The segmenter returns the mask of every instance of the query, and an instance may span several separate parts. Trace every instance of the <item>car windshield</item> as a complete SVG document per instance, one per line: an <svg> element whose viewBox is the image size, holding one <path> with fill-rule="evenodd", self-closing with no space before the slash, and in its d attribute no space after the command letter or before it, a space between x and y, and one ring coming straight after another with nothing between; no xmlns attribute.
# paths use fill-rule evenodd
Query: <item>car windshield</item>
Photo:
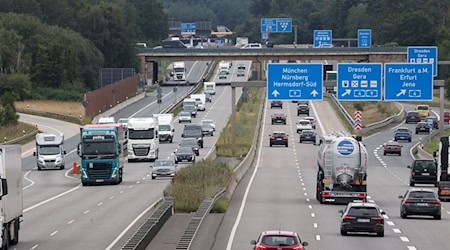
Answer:
<svg viewBox="0 0 450 250"><path fill-rule="evenodd" d="M431 170L435 170L436 168L436 164L432 160L430 161L416 161L414 167L414 169L418 170L423 171L423 169Z"/></svg>
<svg viewBox="0 0 450 250"><path fill-rule="evenodd" d="M191 154L192 152L192 148L190 147L180 147L177 151L176 153L179 154Z"/></svg>
<svg viewBox="0 0 450 250"><path fill-rule="evenodd" d="M194 128L190 129L192 128L186 129L184 131L184 135L189 137L194 136L201 136L202 134L202 130L199 126L198 130L197 128Z"/></svg>
<svg viewBox="0 0 450 250"><path fill-rule="evenodd" d="M128 119L120 119L119 118L118 123L127 123L128 121Z"/></svg>
<svg viewBox="0 0 450 250"><path fill-rule="evenodd" d="M416 112L408 112L408 116L418 116L418 113Z"/></svg>
<svg viewBox="0 0 450 250"><path fill-rule="evenodd" d="M429 110L429 107L427 106L417 106L417 110Z"/></svg>
<svg viewBox="0 0 450 250"><path fill-rule="evenodd" d="M285 135L285 133L281 133L280 132L276 133L273 133L273 136L278 137L286 136Z"/></svg>
<svg viewBox="0 0 450 250"><path fill-rule="evenodd" d="M262 242L264 244L268 246L293 246L299 243L297 238L293 236L277 235L267 235L263 237Z"/></svg>
<svg viewBox="0 0 450 250"><path fill-rule="evenodd" d="M308 135L312 135L315 133L312 131L303 131L302 134Z"/></svg>
<svg viewBox="0 0 450 250"><path fill-rule="evenodd" d="M348 213L348 215L353 216L379 216L379 214L376 208L374 207L351 207Z"/></svg>
<svg viewBox="0 0 450 250"><path fill-rule="evenodd" d="M40 155L55 155L60 154L60 149L59 145L55 145L53 146L39 146L39 150L38 151Z"/></svg>
<svg viewBox="0 0 450 250"><path fill-rule="evenodd" d="M399 146L399 143L394 141L392 142L390 142L386 145L389 146Z"/></svg>
<svg viewBox="0 0 450 250"><path fill-rule="evenodd" d="M155 133L153 128L146 130L134 130L132 129L128 130L128 138L131 139L154 139Z"/></svg>
<svg viewBox="0 0 450 250"><path fill-rule="evenodd" d="M310 122L308 121L299 121L299 124L305 126L310 125Z"/></svg>
<svg viewBox="0 0 450 250"><path fill-rule="evenodd" d="M175 165L174 164L173 161L169 160L156 160L155 163L155 167L171 166Z"/></svg>
<svg viewBox="0 0 450 250"><path fill-rule="evenodd" d="M197 146L198 144L196 139L194 138L186 138L182 140L180 144L180 146Z"/></svg>
<svg viewBox="0 0 450 250"><path fill-rule="evenodd" d="M405 128L399 128L398 127L397 132L409 132L409 129Z"/></svg>
<svg viewBox="0 0 450 250"><path fill-rule="evenodd" d="M434 199L436 198L433 192L425 191L411 191L408 198L423 199Z"/></svg>
<svg viewBox="0 0 450 250"><path fill-rule="evenodd" d="M159 131L170 131L170 125L159 125Z"/></svg>

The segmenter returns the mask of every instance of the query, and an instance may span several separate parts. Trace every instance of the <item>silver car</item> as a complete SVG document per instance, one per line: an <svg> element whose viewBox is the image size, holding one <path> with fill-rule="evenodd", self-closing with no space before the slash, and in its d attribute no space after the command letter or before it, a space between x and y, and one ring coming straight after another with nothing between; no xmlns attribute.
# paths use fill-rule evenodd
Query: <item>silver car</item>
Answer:
<svg viewBox="0 0 450 250"><path fill-rule="evenodd" d="M179 123L183 122L187 122L191 123L192 122L191 118L192 119L191 113L189 112L182 111L184 112L180 112L179 117Z"/></svg>
<svg viewBox="0 0 450 250"><path fill-rule="evenodd" d="M239 77L244 77L245 75L245 70L238 70L236 74L238 78Z"/></svg>
<svg viewBox="0 0 450 250"><path fill-rule="evenodd" d="M176 166L173 160L167 159L163 160L159 160L159 159L154 162L154 166L152 168L152 172L151 170L152 175L152 179L156 179L158 177L171 177L175 176L176 172Z"/></svg>

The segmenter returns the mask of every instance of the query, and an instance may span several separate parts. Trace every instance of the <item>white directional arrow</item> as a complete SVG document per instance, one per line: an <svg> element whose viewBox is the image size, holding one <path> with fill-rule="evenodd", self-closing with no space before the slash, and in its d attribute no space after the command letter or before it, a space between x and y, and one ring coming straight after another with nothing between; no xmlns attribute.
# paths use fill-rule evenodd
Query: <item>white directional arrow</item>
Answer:
<svg viewBox="0 0 450 250"><path fill-rule="evenodd" d="M396 94L396 97L398 97L402 95L405 95L406 93L406 89L401 89L399 93Z"/></svg>
<svg viewBox="0 0 450 250"><path fill-rule="evenodd" d="M341 96L342 97L349 95L351 93L351 89L347 89Z"/></svg>
<svg viewBox="0 0 450 250"><path fill-rule="evenodd" d="M319 94L315 89L311 92L311 94L314 98L315 97Z"/></svg>
<svg viewBox="0 0 450 250"><path fill-rule="evenodd" d="M272 94L274 97L278 97L278 96L280 93L276 90L275 89L272 93Z"/></svg>

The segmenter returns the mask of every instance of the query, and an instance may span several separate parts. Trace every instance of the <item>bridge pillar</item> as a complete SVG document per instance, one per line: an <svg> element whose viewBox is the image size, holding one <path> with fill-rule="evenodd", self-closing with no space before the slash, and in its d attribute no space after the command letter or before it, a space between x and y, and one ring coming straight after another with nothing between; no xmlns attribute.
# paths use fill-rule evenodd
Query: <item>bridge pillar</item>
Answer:
<svg viewBox="0 0 450 250"><path fill-rule="evenodd" d="M261 74L262 70L261 69L261 64L262 66L261 62L257 61L253 61L252 64L252 75L251 80L261 80Z"/></svg>

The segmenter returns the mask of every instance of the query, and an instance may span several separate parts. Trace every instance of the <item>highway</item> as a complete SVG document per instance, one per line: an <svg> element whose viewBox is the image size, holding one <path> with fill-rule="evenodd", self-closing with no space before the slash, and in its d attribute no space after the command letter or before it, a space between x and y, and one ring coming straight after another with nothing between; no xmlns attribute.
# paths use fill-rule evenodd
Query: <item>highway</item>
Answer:
<svg viewBox="0 0 450 250"><path fill-rule="evenodd" d="M21 238L16 249L115 249L122 244L128 234L132 232L132 227L138 224L139 219L148 213L161 196L163 191L169 182L169 179L150 180L150 162L138 162L125 165L123 183L116 186L96 186L82 187L79 180L70 176L66 177L65 171L32 171L35 184L34 193L25 196L24 201L25 212L21 229ZM218 87L212 103L207 103L207 112L201 113L193 121L198 122L204 117L216 120L217 132L212 138L205 138L205 146L201 151L201 156L205 155L212 147L226 121L227 115L231 112L230 105L231 90L228 86ZM149 116L159 112L160 107L156 104L154 96L150 95L142 101L138 102L115 114L115 118L134 116L138 117ZM173 152L181 138L182 124L175 123L176 137L172 144L160 144L160 158L171 157ZM66 151L71 152L80 139L73 129L74 135L66 141ZM172 103L175 96L167 88L163 88L164 95L162 107ZM24 162L24 171L28 171L35 167L35 160L26 158ZM67 156L67 162L79 161L79 157L72 153ZM202 72L197 63L197 72ZM97 234L93 232L102 232ZM193 73L190 77L194 77Z"/></svg>

